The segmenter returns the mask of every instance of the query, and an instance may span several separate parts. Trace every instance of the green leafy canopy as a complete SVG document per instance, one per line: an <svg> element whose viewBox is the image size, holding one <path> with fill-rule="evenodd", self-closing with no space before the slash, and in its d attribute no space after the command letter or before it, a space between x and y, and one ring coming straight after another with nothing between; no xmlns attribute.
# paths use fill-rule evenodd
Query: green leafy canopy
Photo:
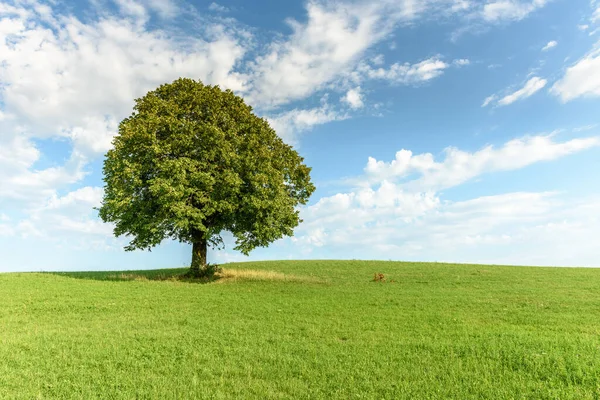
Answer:
<svg viewBox="0 0 600 400"><path fill-rule="evenodd" d="M247 255L254 247L265 246L281 237L293 235L293 229L301 222L297 206L306 203L315 189L310 180L310 170L296 151L281 139L265 120L254 115L251 107L231 91L190 79L181 78L170 84L165 84L136 100L133 114L120 123L118 132L113 141L114 148L108 151L103 166L105 191L99 214L103 221L115 223L114 235L127 235L132 238L125 250L150 249L168 238L190 243L202 241L216 247L222 242L221 233L229 230L236 239L236 249Z"/></svg>

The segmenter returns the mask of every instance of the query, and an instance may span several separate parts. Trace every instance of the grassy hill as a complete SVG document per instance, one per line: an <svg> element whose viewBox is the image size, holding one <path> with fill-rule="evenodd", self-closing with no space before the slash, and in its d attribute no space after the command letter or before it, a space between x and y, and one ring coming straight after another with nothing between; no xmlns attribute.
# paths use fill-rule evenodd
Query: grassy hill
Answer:
<svg viewBox="0 0 600 400"><path fill-rule="evenodd" d="M0 274L0 398L162 398L325 398L388 398L475 398L596 399L600 397L600 270L358 261L285 261L231 264L225 265L224 278L206 285L169 279L183 270L109 272ZM373 282L374 273L383 273L385 282Z"/></svg>

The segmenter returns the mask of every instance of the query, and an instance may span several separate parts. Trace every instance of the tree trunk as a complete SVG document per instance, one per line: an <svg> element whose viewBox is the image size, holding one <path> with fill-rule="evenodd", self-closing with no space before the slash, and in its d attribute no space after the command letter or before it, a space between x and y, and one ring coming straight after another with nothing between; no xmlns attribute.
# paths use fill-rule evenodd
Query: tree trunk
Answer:
<svg viewBox="0 0 600 400"><path fill-rule="evenodd" d="M192 259L190 269L190 274L195 277L200 277L205 275L207 271L207 240L203 237L199 237L193 242L192 255Z"/></svg>

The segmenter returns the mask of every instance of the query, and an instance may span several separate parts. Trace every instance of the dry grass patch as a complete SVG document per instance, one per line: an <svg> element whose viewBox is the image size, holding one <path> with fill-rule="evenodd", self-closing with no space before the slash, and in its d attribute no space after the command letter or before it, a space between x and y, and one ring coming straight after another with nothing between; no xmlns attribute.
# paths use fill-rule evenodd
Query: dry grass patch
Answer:
<svg viewBox="0 0 600 400"><path fill-rule="evenodd" d="M259 270L241 269L223 269L222 271L216 274L217 279L216 282L223 282L239 280L273 281L302 282L314 282L312 283L321 282L317 278L304 276L292 275L274 271Z"/></svg>
<svg viewBox="0 0 600 400"><path fill-rule="evenodd" d="M107 280L116 280L135 281L146 281L150 280L146 276L138 274L128 273L122 273L118 274L114 274L108 275L106 276Z"/></svg>

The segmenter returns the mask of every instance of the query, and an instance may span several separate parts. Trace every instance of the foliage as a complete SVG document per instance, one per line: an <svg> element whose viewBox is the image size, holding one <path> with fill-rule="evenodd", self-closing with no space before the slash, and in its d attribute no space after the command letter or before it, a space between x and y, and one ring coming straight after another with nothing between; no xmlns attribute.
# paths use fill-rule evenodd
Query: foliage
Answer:
<svg viewBox="0 0 600 400"><path fill-rule="evenodd" d="M442 399L597 399L600 395L600 270L580 268L528 268L464 265L349 261L286 261L223 265L224 269L276 271L287 276L314 277L314 281L240 279L206 284L171 281L105 281L116 272L48 274L0 274L0 399L63 398L207 398ZM371 281L374 270L398 281L394 284L375 284ZM165 270L136 272L151 279L170 274Z"/></svg>
<svg viewBox="0 0 600 400"><path fill-rule="evenodd" d="M115 222L115 236L128 235L133 237L126 249L150 249L168 238L194 244L193 266L199 263L206 269L206 245L217 246L222 243L221 232L230 231L236 239L236 249L246 254L258 246L264 246L284 236L290 236L300 221L297 206L306 203L315 188L310 179L310 169L294 149L283 142L265 120L254 115L250 106L232 92L189 79L179 79L170 84L165 84L135 101L134 113L120 123L118 133L113 142L114 148L108 151L104 164L105 193L99 215L106 222Z"/></svg>

